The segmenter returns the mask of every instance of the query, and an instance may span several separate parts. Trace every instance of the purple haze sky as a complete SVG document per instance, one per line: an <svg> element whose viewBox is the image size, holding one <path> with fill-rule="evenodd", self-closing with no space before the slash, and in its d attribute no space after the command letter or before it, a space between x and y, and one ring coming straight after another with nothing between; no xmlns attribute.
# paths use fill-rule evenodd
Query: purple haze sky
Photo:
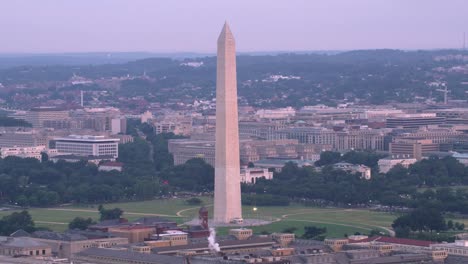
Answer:
<svg viewBox="0 0 468 264"><path fill-rule="evenodd" d="M86 52L97 51L204 52L215 52L216 40L223 23L227 19L236 38L238 51L332 50L388 48L413 49L456 48L462 47L463 31L468 32L468 0L230 0L61 0L0 0L0 52Z"/></svg>

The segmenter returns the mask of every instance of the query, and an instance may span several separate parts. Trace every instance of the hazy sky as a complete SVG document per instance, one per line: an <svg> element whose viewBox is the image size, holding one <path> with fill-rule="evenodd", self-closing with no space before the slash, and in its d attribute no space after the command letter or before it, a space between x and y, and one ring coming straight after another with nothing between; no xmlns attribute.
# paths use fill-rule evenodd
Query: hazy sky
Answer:
<svg viewBox="0 0 468 264"><path fill-rule="evenodd" d="M236 39L238 51L321 50L362 49L375 48L427 49L436 48L458 48L462 47L463 31L468 32L468 0L26 0L0 0L0 53L11 52L77 52L100 51L131 51L176 52L184 51L211 52L215 50L216 38L225 20L229 22Z"/></svg>

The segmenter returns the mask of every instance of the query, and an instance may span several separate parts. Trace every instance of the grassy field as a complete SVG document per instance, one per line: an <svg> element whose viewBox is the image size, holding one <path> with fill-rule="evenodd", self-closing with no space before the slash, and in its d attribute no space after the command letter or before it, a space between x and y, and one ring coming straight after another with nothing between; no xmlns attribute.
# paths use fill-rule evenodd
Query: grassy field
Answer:
<svg viewBox="0 0 468 264"><path fill-rule="evenodd" d="M359 209L321 208L307 207L300 205L294 204L287 207L258 207L255 212L252 206L243 206L243 218L259 218L272 221L272 223L264 226L252 227L256 233L267 232L280 232L287 228L296 227L296 235L302 235L305 226L310 225L327 228L327 237L341 237L345 234L354 234L355 232L366 233L373 229L377 229L388 234L392 222L398 215ZM118 207L125 211L124 217L133 220L146 216L160 216L171 219L179 223L183 223L196 217L199 206L187 205L184 199L171 199L169 200L157 200L137 202L106 204L106 208ZM98 220L97 205L88 205L86 206L67 206L52 208L35 208L29 210L37 226L50 228L59 231L65 230L72 219L77 216ZM212 216L212 198L203 198L204 202ZM218 233L223 234L227 233L227 228L220 228ZM463 222L468 226L468 220L453 219L456 221ZM0 216L9 214L13 211L0 212Z"/></svg>
<svg viewBox="0 0 468 264"><path fill-rule="evenodd" d="M253 211L253 207L249 206L243 206L243 213L245 218L260 218L275 221L271 224L252 228L258 233L264 231L271 232L284 230L285 228L296 227L298 236L302 234L304 226L309 225L313 225L321 227L327 227L327 236L343 236L344 233L353 234L356 232L365 233L373 229L383 229L378 226L389 227L395 216L387 214L370 212L366 210L327 209L306 207L298 205L293 205L286 207L258 207L258 211ZM125 211L124 217L133 220L145 216L153 216L158 215L172 219L178 223L182 223L197 217L198 206L191 206L186 204L184 199L172 199L170 200L157 200L137 202L108 204L104 207L109 208L119 207ZM88 218L98 219L97 205L89 205L85 206L68 206L53 208L48 208L28 209L38 226L50 228L54 230L61 231L65 230L68 224L74 217L78 216ZM203 198L204 202L212 215L212 200L209 198ZM11 213L12 211L0 212L0 216ZM228 228L222 228L219 233L226 233Z"/></svg>

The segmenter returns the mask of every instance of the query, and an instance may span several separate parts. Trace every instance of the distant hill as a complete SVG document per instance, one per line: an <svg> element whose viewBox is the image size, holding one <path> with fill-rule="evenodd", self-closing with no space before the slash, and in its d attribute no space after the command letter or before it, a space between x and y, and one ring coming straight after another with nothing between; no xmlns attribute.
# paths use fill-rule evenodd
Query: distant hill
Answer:
<svg viewBox="0 0 468 264"><path fill-rule="evenodd" d="M252 105L272 107L312 105L320 103L332 105L339 101L362 101L374 104L381 104L387 102L412 102L429 98L441 101L443 95L428 83L442 81L446 83L451 91L449 97L466 100L468 96L466 92L468 79L467 71L468 51L450 50L412 51L388 50L362 50L342 52L315 52L271 54L242 53L238 55L237 66L239 95L244 102ZM0 81L3 85L68 80L75 74L91 79L132 76L137 79L124 81L114 96L144 96L150 100L162 102L178 100L189 102L199 99L211 99L215 95L216 57L212 54L180 53L156 57L150 57L159 54L147 53L119 53L108 56L104 53L93 53L89 54L74 54L47 56L33 56L33 60L22 59L31 66L21 66L0 69ZM152 81L140 79L144 72ZM10 101L14 93L3 95ZM22 61L16 56L16 64ZM39 65L48 64L45 66L34 66L35 62ZM92 89L103 89L97 86ZM72 64L79 62L83 64Z"/></svg>

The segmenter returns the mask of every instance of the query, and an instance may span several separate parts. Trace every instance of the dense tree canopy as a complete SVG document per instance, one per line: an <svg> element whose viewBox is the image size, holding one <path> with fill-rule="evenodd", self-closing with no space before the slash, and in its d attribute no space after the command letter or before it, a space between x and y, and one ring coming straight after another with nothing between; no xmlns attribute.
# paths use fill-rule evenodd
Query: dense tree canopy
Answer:
<svg viewBox="0 0 468 264"><path fill-rule="evenodd" d="M89 218L76 217L69 223L68 228L70 229L74 229L85 230L91 225L95 224L96 222L93 221L93 219Z"/></svg>
<svg viewBox="0 0 468 264"><path fill-rule="evenodd" d="M105 209L101 204L98 209L100 215L100 219L101 221L106 220L120 219L123 214L123 210L119 209L121 208Z"/></svg>
<svg viewBox="0 0 468 264"><path fill-rule="evenodd" d="M27 232L34 232L36 229L35 224L30 214L26 210L21 212L15 212L0 219L0 235L5 236L9 236L14 232L21 229Z"/></svg>

